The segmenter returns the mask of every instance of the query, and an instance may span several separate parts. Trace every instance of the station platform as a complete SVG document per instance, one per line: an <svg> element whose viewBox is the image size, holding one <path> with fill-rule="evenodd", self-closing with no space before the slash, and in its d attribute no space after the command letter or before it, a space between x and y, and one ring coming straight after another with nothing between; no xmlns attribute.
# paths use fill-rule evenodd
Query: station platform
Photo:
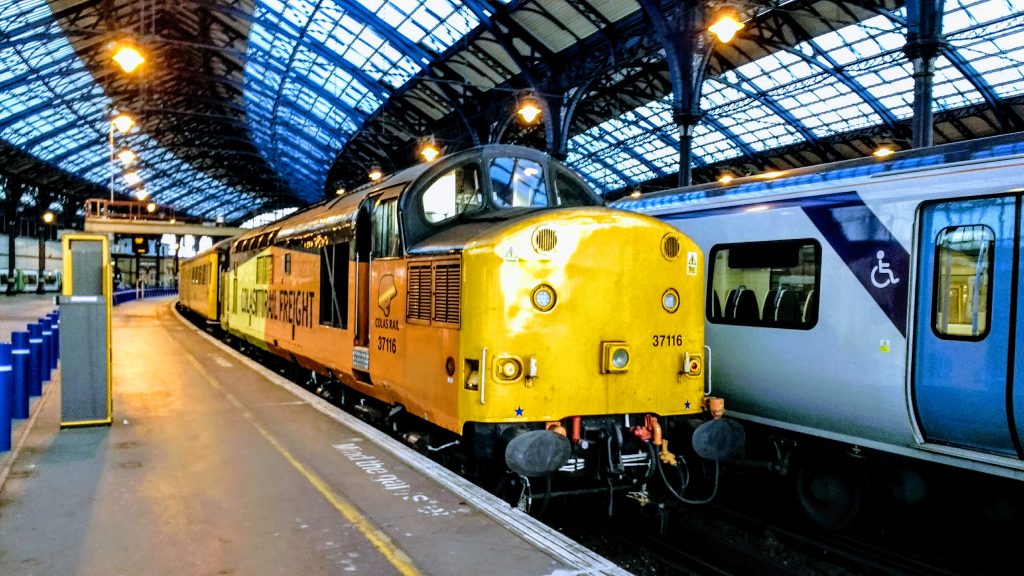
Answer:
<svg viewBox="0 0 1024 576"><path fill-rule="evenodd" d="M22 448L6 463L10 473L0 491L0 575L230 574L362 574L515 575L626 574L624 570L316 396L293 385L179 319L170 299L130 303L114 309L114 424L108 427L59 430L59 381L48 386Z"/></svg>

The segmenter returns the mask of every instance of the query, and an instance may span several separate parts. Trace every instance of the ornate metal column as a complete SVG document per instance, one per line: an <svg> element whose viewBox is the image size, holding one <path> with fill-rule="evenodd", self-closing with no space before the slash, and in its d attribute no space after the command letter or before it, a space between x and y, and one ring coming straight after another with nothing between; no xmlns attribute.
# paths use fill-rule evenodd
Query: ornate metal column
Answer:
<svg viewBox="0 0 1024 576"><path fill-rule="evenodd" d="M14 294L14 273L16 261L16 241L19 225L19 209L21 198L26 187L23 182L13 177L8 177L6 183L6 215L8 222L8 283L5 289L6 294L10 295Z"/></svg>
<svg viewBox="0 0 1024 576"><path fill-rule="evenodd" d="M641 6L652 22L657 37L664 48L672 86L672 104L673 118L677 126L680 143L678 183L680 187L692 184L692 171L691 167L693 131L704 116L700 104L702 86L706 76L707 66L711 51L711 39L705 28L706 8L704 3L684 0L674 0L671 4L674 8L671 14L666 14L660 10L661 3L652 0L640 0Z"/></svg>
<svg viewBox="0 0 1024 576"><path fill-rule="evenodd" d="M908 25L907 42L903 50L914 66L914 113L912 121L912 144L913 148L926 147L933 145L933 117L932 108L933 102L932 91L936 57L944 48L946 44L941 32L942 26L943 4L942 0L907 0Z"/></svg>

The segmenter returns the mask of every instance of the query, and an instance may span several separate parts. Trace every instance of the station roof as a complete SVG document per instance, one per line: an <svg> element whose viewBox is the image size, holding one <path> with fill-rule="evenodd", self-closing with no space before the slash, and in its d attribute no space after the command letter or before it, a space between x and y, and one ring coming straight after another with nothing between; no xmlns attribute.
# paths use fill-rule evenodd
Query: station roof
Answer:
<svg viewBox="0 0 1024 576"><path fill-rule="evenodd" d="M638 2L629 0L115 0L0 0L0 171L78 197L132 194L110 152L126 145L139 154L134 169L151 199L187 214L236 223L268 210L304 205L363 182L372 164L392 171L414 162L416 141L429 133L450 152L489 140L544 147L544 127L523 128L511 121L519 92L559 90L573 111L567 131L566 160L600 191L613 196L636 185L664 187L676 171L679 140L670 105L670 85L662 51ZM906 8L895 0L756 2L745 29L730 45L715 45L703 91L704 118L695 131L695 180L709 180L725 169L739 175L771 168L786 168L866 155L880 142L905 143L913 98L912 66L904 54ZM937 59L935 84L936 142L960 140L1020 129L1024 91L1024 0L946 0L943 28L947 44ZM125 76L110 60L112 44L129 38L148 57L139 74ZM139 128L126 136L112 135L108 120L115 111L136 115Z"/></svg>

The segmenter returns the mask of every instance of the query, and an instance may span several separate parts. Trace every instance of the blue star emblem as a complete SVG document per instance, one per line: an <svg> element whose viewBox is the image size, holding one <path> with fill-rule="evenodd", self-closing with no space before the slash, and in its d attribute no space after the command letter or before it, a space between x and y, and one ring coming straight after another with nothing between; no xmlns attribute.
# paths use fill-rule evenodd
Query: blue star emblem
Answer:
<svg viewBox="0 0 1024 576"><path fill-rule="evenodd" d="M520 407L516 407L515 412L517 417L522 417L523 415L524 409Z"/></svg>
<svg viewBox="0 0 1024 576"><path fill-rule="evenodd" d="M689 409L691 405L690 401L686 401L685 404L685 408L688 409Z"/></svg>

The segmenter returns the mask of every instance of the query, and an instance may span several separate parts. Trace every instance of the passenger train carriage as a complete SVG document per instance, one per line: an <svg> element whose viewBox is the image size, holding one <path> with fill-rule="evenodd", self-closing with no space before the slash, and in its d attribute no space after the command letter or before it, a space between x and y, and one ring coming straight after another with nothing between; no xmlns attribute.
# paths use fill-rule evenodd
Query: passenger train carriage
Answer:
<svg viewBox="0 0 1024 576"><path fill-rule="evenodd" d="M404 412L437 426L428 441L434 447L459 445L475 461L503 461L522 476L543 476L558 472L644 485L660 464L674 461L666 438L692 430L692 418L708 414L705 390L701 251L687 236L654 218L607 209L577 176L544 154L520 147L492 146L467 151L409 169L233 239L223 266L220 324L233 336L341 384L365 398L383 402L383 409L357 401L356 409L388 419ZM705 425L706 446L735 445L740 441L732 427ZM215 255L197 257L199 266L212 265ZM194 306L212 309L212 294ZM439 430L452 436L439 440Z"/></svg>
<svg viewBox="0 0 1024 576"><path fill-rule="evenodd" d="M1024 354L1017 353L1024 338L1024 270L1021 266L1024 138L1019 134L906 152L884 160L873 158L787 172L774 178L753 177L683 189L617 202L615 207L656 216L686 231L704 250L708 265L705 287L707 333L713 389L730 400L731 416L793 434L772 433L771 439L827 439L859 458L832 460L806 456L796 470L800 500L812 517L826 526L847 524L856 512L862 486L857 477L866 452L887 453L1024 480ZM791 444L775 444L777 470L801 461ZM922 493L915 475L903 475L902 493Z"/></svg>

